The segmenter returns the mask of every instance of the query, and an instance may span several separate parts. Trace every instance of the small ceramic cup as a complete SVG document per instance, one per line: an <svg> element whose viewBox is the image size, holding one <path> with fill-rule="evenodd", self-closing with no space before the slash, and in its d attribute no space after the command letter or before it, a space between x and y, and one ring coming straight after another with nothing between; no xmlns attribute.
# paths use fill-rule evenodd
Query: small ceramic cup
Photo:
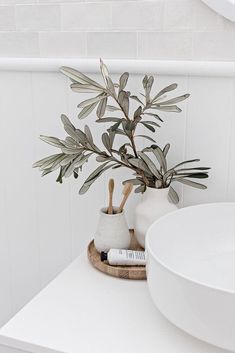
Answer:
<svg viewBox="0 0 235 353"><path fill-rule="evenodd" d="M124 209L121 213L107 214L107 207L100 210L100 217L98 223L97 229L95 234L94 241L95 246L98 252L107 251L112 248L119 249L128 249L130 245L131 240L129 231L124 212ZM114 212L118 210L114 207Z"/></svg>

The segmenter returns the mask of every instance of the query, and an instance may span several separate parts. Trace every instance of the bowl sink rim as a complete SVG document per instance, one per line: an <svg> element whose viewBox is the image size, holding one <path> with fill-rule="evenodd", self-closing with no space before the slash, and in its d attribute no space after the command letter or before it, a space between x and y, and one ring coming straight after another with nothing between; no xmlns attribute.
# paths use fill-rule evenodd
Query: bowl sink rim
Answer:
<svg viewBox="0 0 235 353"><path fill-rule="evenodd" d="M159 223L165 220L166 219L171 218L172 215L183 213L185 209L203 208L204 207L213 206L211 207L234 205L235 208L235 202L230 201L232 202L218 202L201 204L184 207L177 210L171 212L161 217L152 224L149 228L146 235L145 246L147 250L147 254L150 253L154 260L158 262L161 266L171 273L180 278L190 282L194 284L199 285L208 289L217 291L228 294L232 294L235 295L235 290L229 289L225 289L225 288L214 285L209 285L208 283L198 280L194 279L191 277L184 274L168 265L163 261L158 258L158 257L153 251L150 246L152 229ZM147 263L148 261L148 254L147 256Z"/></svg>

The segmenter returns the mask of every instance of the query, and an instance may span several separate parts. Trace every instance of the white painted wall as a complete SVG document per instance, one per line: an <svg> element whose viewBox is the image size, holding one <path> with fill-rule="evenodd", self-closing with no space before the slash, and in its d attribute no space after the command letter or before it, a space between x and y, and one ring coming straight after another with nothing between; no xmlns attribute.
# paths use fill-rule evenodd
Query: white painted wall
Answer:
<svg viewBox="0 0 235 353"><path fill-rule="evenodd" d="M70 180L61 185L55 182L56 175L49 175L41 179L39 172L31 167L34 161L51 153L55 150L38 139L39 134L65 136L59 119L61 113L67 114L77 126L81 127L88 122L98 140L101 127L91 117L82 121L77 120L77 103L85 97L70 91L68 79L56 72L46 72L0 71L0 126L1 136L0 143L1 165L0 200L0 323L3 323L18 310L85 248L88 241L94 234L99 209L107 200L107 176L97 181L85 196L78 196L78 190L88 172L95 166L93 162L84 169L84 173L78 181ZM211 176L208 182L208 190L204 191L188 188L179 188L182 206L215 201L235 201L235 112L234 108L235 94L235 74L228 77L220 77L177 75L158 75L155 88L159 89L175 81L179 84L178 93L191 92L190 100L182 104L183 110L182 114L162 114L165 122L158 132L158 144L170 142L172 146L170 157L172 163L187 158L201 158L201 165L212 167ZM141 85L141 75L132 75L129 87L132 91L139 92ZM120 191L121 182L129 173L120 170L113 174ZM133 208L139 197L133 195L129 205L128 219L131 227ZM96 74L90 74L95 78L99 79ZM116 196L116 202L121 198Z"/></svg>
<svg viewBox="0 0 235 353"><path fill-rule="evenodd" d="M192 60L235 60L235 24L219 15L200 0L64 0L0 0L0 57L79 57L128 58Z"/></svg>

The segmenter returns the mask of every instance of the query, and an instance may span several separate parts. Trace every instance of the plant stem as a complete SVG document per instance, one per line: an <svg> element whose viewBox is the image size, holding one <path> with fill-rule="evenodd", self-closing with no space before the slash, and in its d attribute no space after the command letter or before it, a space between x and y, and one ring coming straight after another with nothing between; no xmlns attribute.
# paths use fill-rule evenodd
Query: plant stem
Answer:
<svg viewBox="0 0 235 353"><path fill-rule="evenodd" d="M135 145L134 138L134 130L131 137L130 137L127 135L131 143L131 144L135 157L138 158L137 150ZM112 95L113 98L116 102L122 111L125 117L128 121L132 121L131 120L128 116L123 109L116 96Z"/></svg>
<svg viewBox="0 0 235 353"><path fill-rule="evenodd" d="M133 133L131 137L129 137L133 151L136 158L138 158L138 156L134 140L134 130Z"/></svg>
<svg viewBox="0 0 235 353"><path fill-rule="evenodd" d="M110 153L110 155L106 154L105 157L107 157L111 160L109 161L113 161L119 164L135 171L135 172L138 170L134 168L136 167L133 167L121 161L120 161L116 158ZM104 153L93 150L86 147L83 148L87 150L85 151L89 151L101 156L104 156Z"/></svg>
<svg viewBox="0 0 235 353"><path fill-rule="evenodd" d="M123 108L119 102L117 98L118 97L116 97L112 95L113 98L116 102L122 111L126 119L129 121L131 120L128 116L123 109Z"/></svg>

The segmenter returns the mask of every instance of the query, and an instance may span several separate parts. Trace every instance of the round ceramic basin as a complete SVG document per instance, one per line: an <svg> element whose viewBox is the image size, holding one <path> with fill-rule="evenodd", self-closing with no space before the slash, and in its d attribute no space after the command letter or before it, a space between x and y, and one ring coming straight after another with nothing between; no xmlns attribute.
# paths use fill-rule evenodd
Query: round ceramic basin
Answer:
<svg viewBox="0 0 235 353"><path fill-rule="evenodd" d="M152 299L157 307L170 321L183 330L192 335L211 344L230 350L235 352L235 203L219 203L215 204L207 204L184 208L171 213L159 219L148 230L146 241L146 247L148 255L147 266L147 280Z"/></svg>

